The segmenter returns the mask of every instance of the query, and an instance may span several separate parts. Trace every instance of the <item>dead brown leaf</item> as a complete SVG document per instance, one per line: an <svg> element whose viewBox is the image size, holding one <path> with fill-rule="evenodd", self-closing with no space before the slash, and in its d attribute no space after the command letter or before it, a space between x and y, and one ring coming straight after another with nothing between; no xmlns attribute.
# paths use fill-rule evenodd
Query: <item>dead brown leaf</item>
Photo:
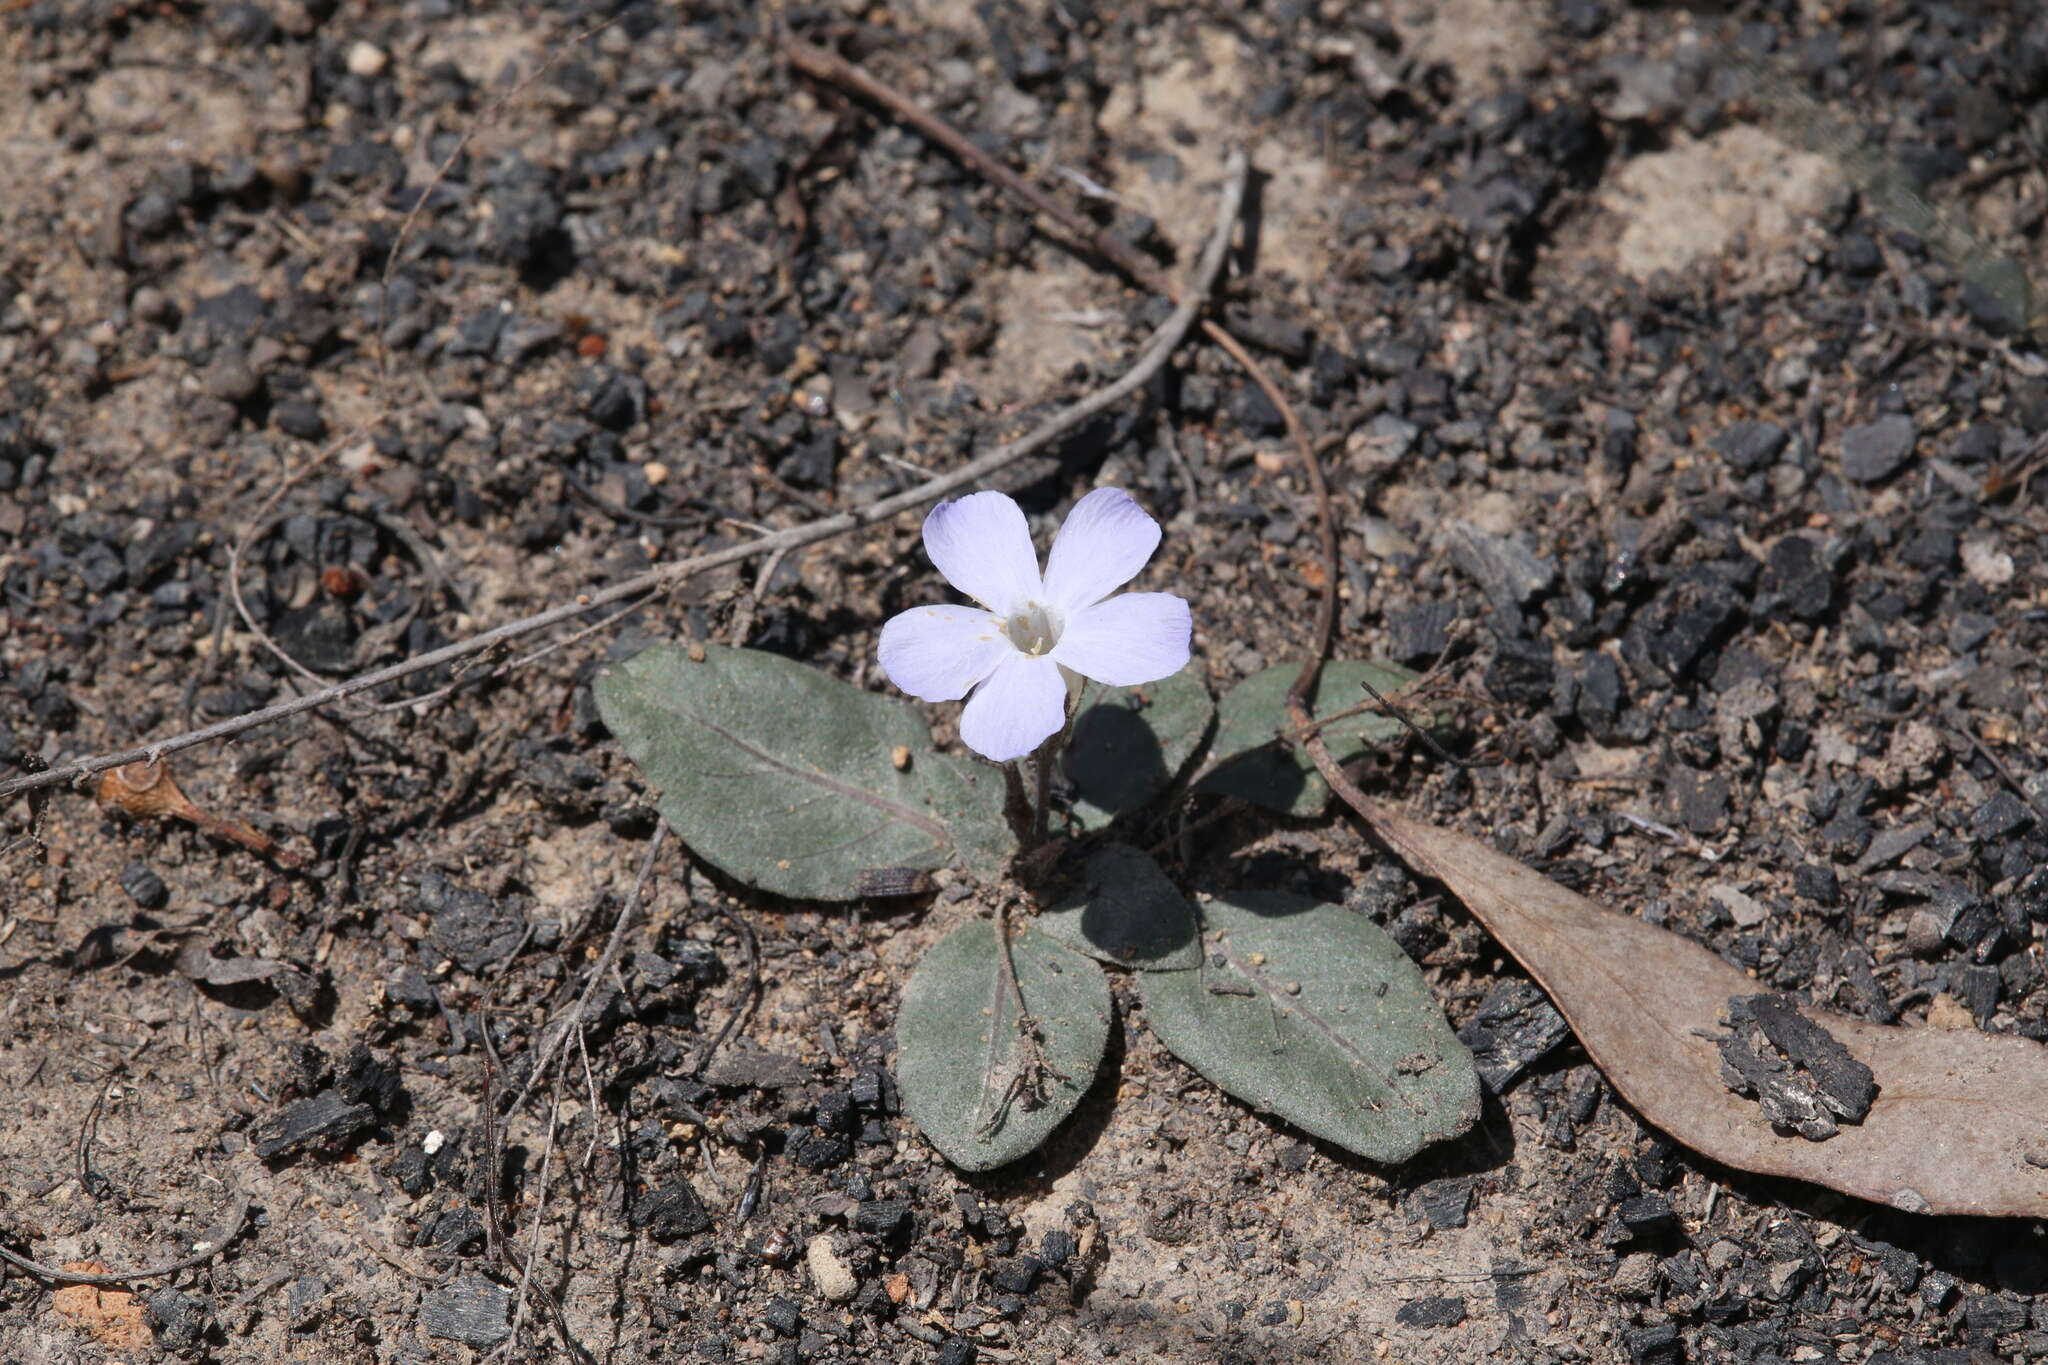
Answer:
<svg viewBox="0 0 2048 1365"><path fill-rule="evenodd" d="M87 1330L106 1347L122 1350L136 1350L151 1347L152 1339L142 1305L134 1295L124 1290L86 1284L58 1288L51 1296L51 1306L58 1315ZM92 1274L109 1274L109 1266L96 1262L85 1261L64 1263L63 1270Z"/></svg>
<svg viewBox="0 0 2048 1365"><path fill-rule="evenodd" d="M1411 821L1357 794L1351 804L1413 869L1444 883L1544 987L1613 1085L1642 1116L1680 1142L1726 1165L1763 1174L1792 1177L1912 1212L2023 1217L2048 1216L2048 1156L2048 1048L2026 1039L1959 1029L1886 1027L1816 1009L1806 1010L1874 1073L1880 1091L1866 1118L1823 1143L1778 1134L1754 1104L1724 1087L1716 1038L1729 997L1757 992L1758 983L1702 946L1580 896L1470 837Z"/></svg>
<svg viewBox="0 0 2048 1365"><path fill-rule="evenodd" d="M183 792L163 760L145 760L110 769L102 775L95 794L102 807L120 810L134 818L180 819L211 835L240 845L285 867L299 867L303 860L261 832L240 821L218 817L202 810Z"/></svg>

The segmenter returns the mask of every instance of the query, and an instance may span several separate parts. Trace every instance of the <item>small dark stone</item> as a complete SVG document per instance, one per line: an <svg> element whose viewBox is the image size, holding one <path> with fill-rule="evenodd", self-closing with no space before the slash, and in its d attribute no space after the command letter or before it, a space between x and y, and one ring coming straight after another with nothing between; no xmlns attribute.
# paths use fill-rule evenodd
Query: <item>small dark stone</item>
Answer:
<svg viewBox="0 0 2048 1365"><path fill-rule="evenodd" d="M974 1365L978 1357L978 1348L975 1343L960 1337L953 1337L946 1340L939 1350L935 1359L935 1365Z"/></svg>
<svg viewBox="0 0 2048 1365"><path fill-rule="evenodd" d="M439 992L417 969L405 968L386 982L386 996L393 1002L414 1013L431 1014L440 1012Z"/></svg>
<svg viewBox="0 0 2048 1365"><path fill-rule="evenodd" d="M798 1304L794 1300L784 1297L777 1297L770 1300L762 1312L762 1322L784 1338L796 1336L802 1325L802 1318Z"/></svg>
<svg viewBox="0 0 2048 1365"><path fill-rule="evenodd" d="M1964 1315L1968 1332L1974 1338L1980 1338L1987 1347L1998 1338L2023 1331L2028 1325L2028 1313L2023 1305L2000 1296L1987 1294L1972 1297L1965 1306Z"/></svg>
<svg viewBox="0 0 2048 1365"><path fill-rule="evenodd" d="M120 881L123 890L138 907L147 910L161 909L168 902L168 890L161 878L142 862L130 862L123 870Z"/></svg>
<svg viewBox="0 0 2048 1365"><path fill-rule="evenodd" d="M1879 483L1897 473L1911 459L1917 435L1912 420L1907 416L1895 414L1845 430L1841 437L1841 467L1843 476L1854 483L1866 485Z"/></svg>
<svg viewBox="0 0 2048 1365"><path fill-rule="evenodd" d="M998 1268L992 1277L993 1287L1002 1292L1020 1295L1029 1295L1043 1266L1036 1257L1022 1255L1007 1261Z"/></svg>
<svg viewBox="0 0 2048 1365"><path fill-rule="evenodd" d="M275 24L270 14L263 8L246 0L235 0L214 11L211 24L214 33L228 46L258 47L267 43L275 36Z"/></svg>
<svg viewBox="0 0 2048 1365"><path fill-rule="evenodd" d="M1042 1240L1040 1258L1044 1265L1056 1268L1064 1265L1078 1251L1078 1243L1072 1234L1062 1229L1052 1229L1047 1232Z"/></svg>
<svg viewBox="0 0 2048 1365"><path fill-rule="evenodd" d="M423 1296L418 1315L421 1327L428 1337L461 1342L477 1350L491 1350L509 1336L512 1292L478 1275L463 1275L445 1288L430 1291Z"/></svg>
<svg viewBox="0 0 2048 1365"><path fill-rule="evenodd" d="M185 520L169 522L159 526L143 539L132 542L125 548L124 561L128 582L140 588L188 552L198 542L202 527L195 521Z"/></svg>
<svg viewBox="0 0 2048 1365"><path fill-rule="evenodd" d="M1789 441L1789 434L1784 427L1772 422L1742 421L1732 425L1714 439L1713 445L1731 467L1745 474L1755 472L1775 462Z"/></svg>
<svg viewBox="0 0 2048 1365"><path fill-rule="evenodd" d="M254 287L247 284L238 284L223 292L196 300L190 314L190 322L208 326L217 342L246 346L256 338L268 317L268 306Z"/></svg>
<svg viewBox="0 0 2048 1365"><path fill-rule="evenodd" d="M89 591L103 595L118 587L125 581L126 573L124 561L106 545L96 542L87 547L79 554L75 563L75 570L80 580Z"/></svg>
<svg viewBox="0 0 2048 1365"><path fill-rule="evenodd" d="M709 1230L713 1224L713 1219L690 1182L680 1178L638 1197L633 1206L632 1222L657 1242L668 1243Z"/></svg>
<svg viewBox="0 0 2048 1365"><path fill-rule="evenodd" d="M1960 1003L1966 1007L1980 1027L1988 1022L1995 1012L2002 986L2002 977L1997 967L1988 965L1969 965L1957 973L1951 984L1951 988Z"/></svg>
<svg viewBox="0 0 2048 1365"><path fill-rule="evenodd" d="M294 1102L250 1127L250 1142L257 1156L266 1161L304 1150L340 1151L375 1127L376 1116L370 1105L349 1103L338 1091L330 1089Z"/></svg>
<svg viewBox="0 0 2048 1365"><path fill-rule="evenodd" d="M1467 1313L1466 1299L1454 1296L1433 1296L1410 1301L1398 1309L1395 1316L1397 1323L1410 1328L1446 1328L1458 1326L1465 1320Z"/></svg>
<svg viewBox="0 0 2048 1365"><path fill-rule="evenodd" d="M473 314L462 322L446 346L444 353L450 356L488 356L493 352L507 316L501 308L487 306Z"/></svg>
<svg viewBox="0 0 2048 1365"><path fill-rule="evenodd" d="M276 404L271 411L271 420L278 429L288 435L308 441L316 441L325 436L327 430L324 418L317 404L303 399L290 399Z"/></svg>
<svg viewBox="0 0 2048 1365"><path fill-rule="evenodd" d="M1993 617L1978 612L1960 611L1949 617L1947 633L1949 649L1958 655L1971 653L1986 641L1998 628L1998 623Z"/></svg>
<svg viewBox="0 0 2048 1365"><path fill-rule="evenodd" d="M1689 832L1701 837L1709 837L1718 833L1724 828L1729 817L1731 792L1728 778L1721 774L1701 774L1687 767L1673 771L1668 785L1677 802L1679 821Z"/></svg>
<svg viewBox="0 0 2048 1365"><path fill-rule="evenodd" d="M1279 412L1261 390L1248 381L1237 388L1230 401L1230 415L1247 435L1256 438L1276 435L1284 430L1284 422Z"/></svg>
<svg viewBox="0 0 2048 1365"><path fill-rule="evenodd" d="M794 444L788 453L775 465L778 477L797 487L823 489L832 486L838 455L838 438L836 430L830 426L820 425Z"/></svg>
<svg viewBox="0 0 2048 1365"><path fill-rule="evenodd" d="M646 384L635 376L621 375L606 368L593 373L585 406L585 415L599 426L615 432L627 431L643 415L647 399Z"/></svg>

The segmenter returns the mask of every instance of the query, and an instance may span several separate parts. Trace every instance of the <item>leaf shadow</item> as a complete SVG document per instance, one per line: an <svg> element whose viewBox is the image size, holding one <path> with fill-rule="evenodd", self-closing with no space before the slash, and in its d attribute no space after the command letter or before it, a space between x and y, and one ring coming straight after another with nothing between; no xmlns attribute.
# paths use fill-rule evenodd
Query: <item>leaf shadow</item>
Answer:
<svg viewBox="0 0 2048 1365"><path fill-rule="evenodd" d="M1276 739L1270 743L1235 754L1205 771L1198 784L1200 790L1222 795L1236 796L1278 811L1290 810L1308 786L1309 778L1286 745Z"/></svg>
<svg viewBox="0 0 2048 1365"><path fill-rule="evenodd" d="M1119 700L1104 699L1086 708L1077 719L1063 768L1077 795L1117 819L1141 809L1166 788L1171 779L1161 742L1144 714Z"/></svg>
<svg viewBox="0 0 2048 1365"><path fill-rule="evenodd" d="M1263 902L1241 906L1246 913L1269 919L1287 918L1315 908L1315 902L1343 905L1352 889L1352 879L1320 866L1313 858L1277 847L1238 857L1226 865L1224 878L1209 889L1281 892L1306 899L1298 903L1275 903ZM1271 826L1283 823L1269 819L1261 823Z"/></svg>

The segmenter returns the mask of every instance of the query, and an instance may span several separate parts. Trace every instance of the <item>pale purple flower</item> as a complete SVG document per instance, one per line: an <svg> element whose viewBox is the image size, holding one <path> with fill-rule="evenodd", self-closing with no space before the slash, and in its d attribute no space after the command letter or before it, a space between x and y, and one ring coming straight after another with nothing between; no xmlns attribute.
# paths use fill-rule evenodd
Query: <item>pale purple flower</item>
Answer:
<svg viewBox="0 0 2048 1365"><path fill-rule="evenodd" d="M898 688L926 702L955 701L973 691L960 719L960 738L970 749L998 762L1024 757L1064 726L1069 693L1063 670L1115 687L1158 681L1179 671L1188 661L1192 617L1184 599L1164 592L1111 595L1141 570L1162 538L1158 524L1119 488L1098 488L1079 500L1054 541L1042 576L1025 517L1015 501L1001 492L981 492L935 507L923 522L924 547L947 582L980 604L914 607L885 623L878 648L881 668Z"/></svg>

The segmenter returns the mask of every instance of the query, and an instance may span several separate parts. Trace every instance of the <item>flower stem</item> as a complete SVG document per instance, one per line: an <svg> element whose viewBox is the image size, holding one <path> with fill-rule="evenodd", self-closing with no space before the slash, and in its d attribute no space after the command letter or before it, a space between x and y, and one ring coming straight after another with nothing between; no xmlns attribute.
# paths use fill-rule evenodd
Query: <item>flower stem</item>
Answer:
<svg viewBox="0 0 2048 1365"><path fill-rule="evenodd" d="M1051 773L1067 731L1063 727L1040 746L1033 756L1035 779L1035 795L1030 846L1035 848L1045 843L1049 832Z"/></svg>

